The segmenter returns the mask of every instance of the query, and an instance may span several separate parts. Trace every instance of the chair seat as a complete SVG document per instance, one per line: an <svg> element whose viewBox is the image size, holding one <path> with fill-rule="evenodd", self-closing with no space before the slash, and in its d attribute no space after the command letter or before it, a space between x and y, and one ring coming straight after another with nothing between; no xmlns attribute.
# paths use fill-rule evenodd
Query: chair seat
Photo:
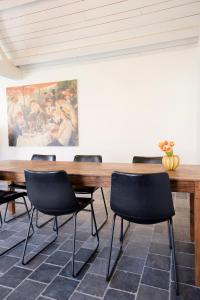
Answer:
<svg viewBox="0 0 200 300"><path fill-rule="evenodd" d="M19 192L4 190L0 190L0 204L9 203L7 202L13 201L17 199L28 195L27 194L26 192Z"/></svg>
<svg viewBox="0 0 200 300"><path fill-rule="evenodd" d="M144 218L137 218L129 216L124 215L120 213L118 213L116 212L117 215L127 221L132 222L138 224L146 225L147 224L151 225L153 224L162 223L160 222L168 221L172 217L171 215L169 216L156 217L152 219Z"/></svg>
<svg viewBox="0 0 200 300"><path fill-rule="evenodd" d="M92 202L94 201L90 198L81 197L77 197L77 199L78 201L76 206L71 208L72 209L66 210L52 210L46 211L48 210L43 211L43 210L38 208L39 211L47 215L60 216L70 214L72 214L81 210L82 210Z"/></svg>
<svg viewBox="0 0 200 300"><path fill-rule="evenodd" d="M76 193L83 194L92 194L99 188L97 187L79 187L75 186L74 188L74 192Z"/></svg>
<svg viewBox="0 0 200 300"><path fill-rule="evenodd" d="M9 188L26 189L26 187L25 183L21 182L12 182L9 186Z"/></svg>

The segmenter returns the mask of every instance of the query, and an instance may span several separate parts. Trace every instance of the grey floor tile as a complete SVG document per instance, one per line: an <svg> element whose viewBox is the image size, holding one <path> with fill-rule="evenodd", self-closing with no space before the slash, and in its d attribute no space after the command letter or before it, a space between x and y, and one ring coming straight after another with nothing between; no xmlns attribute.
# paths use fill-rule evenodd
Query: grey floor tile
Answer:
<svg viewBox="0 0 200 300"><path fill-rule="evenodd" d="M15 289L8 297L7 300L28 300L35 300L40 294L44 289L47 286L41 283L29 280L25 280L22 284Z"/></svg>
<svg viewBox="0 0 200 300"><path fill-rule="evenodd" d="M91 295L101 297L104 295L105 290L107 287L107 283L105 279L106 278L99 275L94 274L90 274L88 273L83 279L80 284L78 288L78 291Z"/></svg>
<svg viewBox="0 0 200 300"><path fill-rule="evenodd" d="M122 256L117 266L118 269L130 272L141 275L142 273L145 261L143 259L130 257L126 256Z"/></svg>
<svg viewBox="0 0 200 300"><path fill-rule="evenodd" d="M160 289L153 287L145 285L140 285L140 287L137 296L136 300L151 300L149 299L156 300L168 300L169 298L169 292L165 290Z"/></svg>
<svg viewBox="0 0 200 300"><path fill-rule="evenodd" d="M161 269L164 270L169 271L170 269L170 257L160 255L152 254L151 253L149 254L148 255L146 263L146 266L153 268Z"/></svg>
<svg viewBox="0 0 200 300"><path fill-rule="evenodd" d="M69 298L72 294L76 288L79 282L78 281L63 277L59 276L57 276L51 283L43 293L43 295L54 299L59 300L69 299Z"/></svg>
<svg viewBox="0 0 200 300"><path fill-rule="evenodd" d="M80 248L76 255L76 259L77 261L81 261L86 262L92 253L93 251L92 249L82 248ZM92 261L93 258L94 260L95 254L94 252L94 256L91 257L90 262Z"/></svg>
<svg viewBox="0 0 200 300"><path fill-rule="evenodd" d="M191 285L195 285L195 273L194 269L178 266L178 272L179 282L182 283L188 284ZM174 280L174 274L173 269L171 270L172 274L172 280Z"/></svg>
<svg viewBox="0 0 200 300"><path fill-rule="evenodd" d="M13 290L11 289L6 287L0 286L0 300L6 299L4 298Z"/></svg>
<svg viewBox="0 0 200 300"><path fill-rule="evenodd" d="M191 286L183 284L179 284L180 294L180 296L178 297L176 296L175 285L176 284L172 283L171 288L171 295L170 300L189 300L199 300L200 298L200 288L194 287L196 286Z"/></svg>
<svg viewBox="0 0 200 300"><path fill-rule="evenodd" d="M45 283L48 283L57 275L61 268L57 266L44 263L45 264L40 265L31 275L29 278L33 280Z"/></svg>
<svg viewBox="0 0 200 300"><path fill-rule="evenodd" d="M39 254L33 259L33 260L28 263L29 264L24 265L21 263L21 259L17 265L28 269L35 270L41 263L45 261L48 257L47 255Z"/></svg>
<svg viewBox="0 0 200 300"><path fill-rule="evenodd" d="M17 231L5 230L1 230L0 233L0 240L4 240L7 239L17 233L15 232Z"/></svg>
<svg viewBox="0 0 200 300"><path fill-rule="evenodd" d="M60 275L71 278L73 278L72 273L72 262L70 261L62 270L60 273ZM90 264L86 264L75 279L77 280L81 280L82 279L89 268ZM75 272L77 273L80 269L83 266L84 262L75 261Z"/></svg>
<svg viewBox="0 0 200 300"><path fill-rule="evenodd" d="M110 283L110 287L124 291L135 293L136 293L138 288L140 277L141 276L131 273L122 271L118 271L118 269L114 274L112 279Z"/></svg>
<svg viewBox="0 0 200 300"><path fill-rule="evenodd" d="M62 245L59 249L60 250L66 251L71 253L73 250L73 240L70 239L68 240L63 244ZM76 241L76 245L75 248L76 246L76 251L78 251L83 243L84 242L78 241Z"/></svg>
<svg viewBox="0 0 200 300"><path fill-rule="evenodd" d="M163 255L168 256L170 256L170 249L168 244L156 243L151 243L149 251L151 253Z"/></svg>
<svg viewBox="0 0 200 300"><path fill-rule="evenodd" d="M66 252L62 251L55 251L47 260L46 262L49 263L61 266L64 266L71 258L71 253Z"/></svg>
<svg viewBox="0 0 200 300"><path fill-rule="evenodd" d="M106 275L106 271L108 262L108 260L101 258L97 257L93 263L92 263L90 268L89 271L90 273L94 273L105 276Z"/></svg>
<svg viewBox="0 0 200 300"><path fill-rule="evenodd" d="M113 289L108 289L105 295L104 299L107 300L133 300L135 299L135 295L134 295L130 293L125 292Z"/></svg>
<svg viewBox="0 0 200 300"><path fill-rule="evenodd" d="M182 253L178 253L178 252L176 253L177 263L178 265L186 267L193 268L195 267L195 259L194 254Z"/></svg>
<svg viewBox="0 0 200 300"><path fill-rule="evenodd" d="M54 242L53 244L49 245L46 249L42 251L42 254L49 255L50 255L56 250L57 250L60 245L58 243Z"/></svg>
<svg viewBox="0 0 200 300"><path fill-rule="evenodd" d="M144 283L144 284L160 288L168 290L169 288L169 272L161 270L150 268L145 266L142 278L142 283Z"/></svg>
<svg viewBox="0 0 200 300"><path fill-rule="evenodd" d="M71 300L94 300L98 298L91 296L77 292L75 292L70 299Z"/></svg>
<svg viewBox="0 0 200 300"><path fill-rule="evenodd" d="M195 250L194 247L194 243L189 242L185 242L177 241L175 242L176 252L182 252L187 253L194 254Z"/></svg>
<svg viewBox="0 0 200 300"><path fill-rule="evenodd" d="M14 257L11 257L4 255L0 257L0 272L4 273L5 272L19 261L19 259Z"/></svg>
<svg viewBox="0 0 200 300"><path fill-rule="evenodd" d="M2 285L7 286L13 288L17 287L26 277L28 277L31 272L30 270L14 266L9 270L4 275L0 277L0 285Z"/></svg>
<svg viewBox="0 0 200 300"><path fill-rule="evenodd" d="M124 255L126 255L132 257L136 257L145 259L148 253L148 247L143 247L139 244L132 242L130 242L127 247L125 251L124 250Z"/></svg>

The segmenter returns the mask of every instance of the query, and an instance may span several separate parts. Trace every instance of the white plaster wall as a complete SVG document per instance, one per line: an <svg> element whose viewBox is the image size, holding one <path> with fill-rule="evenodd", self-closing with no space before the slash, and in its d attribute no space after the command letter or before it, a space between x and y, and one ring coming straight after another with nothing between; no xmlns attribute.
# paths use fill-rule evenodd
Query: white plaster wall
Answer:
<svg viewBox="0 0 200 300"><path fill-rule="evenodd" d="M182 162L189 163L200 163L200 134L199 101L200 83L199 79L200 67L199 60L200 52L199 47L189 49L175 50L166 52L133 57L129 57L100 62L77 65L72 67L68 66L51 67L47 69L33 72L27 75L25 80L16 82L2 78L0 82L0 159L30 159L33 153L55 153L58 160L72 160L75 154L102 154L104 161L113 161L130 162L133 155L162 155L157 146L159 139L171 139L176 141L175 152L180 155ZM79 147L8 147L7 128L7 111L5 90L6 86L12 86L53 81L66 80L69 79L78 79L79 125Z"/></svg>

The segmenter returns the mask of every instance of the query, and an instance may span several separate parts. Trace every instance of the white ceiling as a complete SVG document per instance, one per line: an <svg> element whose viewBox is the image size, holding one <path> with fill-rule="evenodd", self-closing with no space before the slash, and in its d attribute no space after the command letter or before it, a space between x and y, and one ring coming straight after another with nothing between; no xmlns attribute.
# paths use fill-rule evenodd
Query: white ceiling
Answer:
<svg viewBox="0 0 200 300"><path fill-rule="evenodd" d="M199 34L200 16L200 0L82 0L0 0L0 45L15 66L25 66L51 62L80 60L85 57L101 57L146 51L158 48L169 47L197 43Z"/></svg>

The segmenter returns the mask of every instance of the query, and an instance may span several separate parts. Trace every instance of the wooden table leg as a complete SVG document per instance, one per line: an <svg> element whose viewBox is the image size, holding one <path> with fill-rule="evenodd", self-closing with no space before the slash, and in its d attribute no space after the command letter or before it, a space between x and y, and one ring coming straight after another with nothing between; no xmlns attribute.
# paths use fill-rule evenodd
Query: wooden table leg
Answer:
<svg viewBox="0 0 200 300"><path fill-rule="evenodd" d="M194 205L194 216L195 234L195 282L197 286L200 286L200 182L196 181L198 182L195 182L195 186Z"/></svg>
<svg viewBox="0 0 200 300"><path fill-rule="evenodd" d="M11 202L9 202L8 206L8 210L11 215L15 214L15 202L13 201Z"/></svg>
<svg viewBox="0 0 200 300"><path fill-rule="evenodd" d="M194 194L189 194L190 196L190 237L191 241L194 241L195 237L194 239Z"/></svg>

